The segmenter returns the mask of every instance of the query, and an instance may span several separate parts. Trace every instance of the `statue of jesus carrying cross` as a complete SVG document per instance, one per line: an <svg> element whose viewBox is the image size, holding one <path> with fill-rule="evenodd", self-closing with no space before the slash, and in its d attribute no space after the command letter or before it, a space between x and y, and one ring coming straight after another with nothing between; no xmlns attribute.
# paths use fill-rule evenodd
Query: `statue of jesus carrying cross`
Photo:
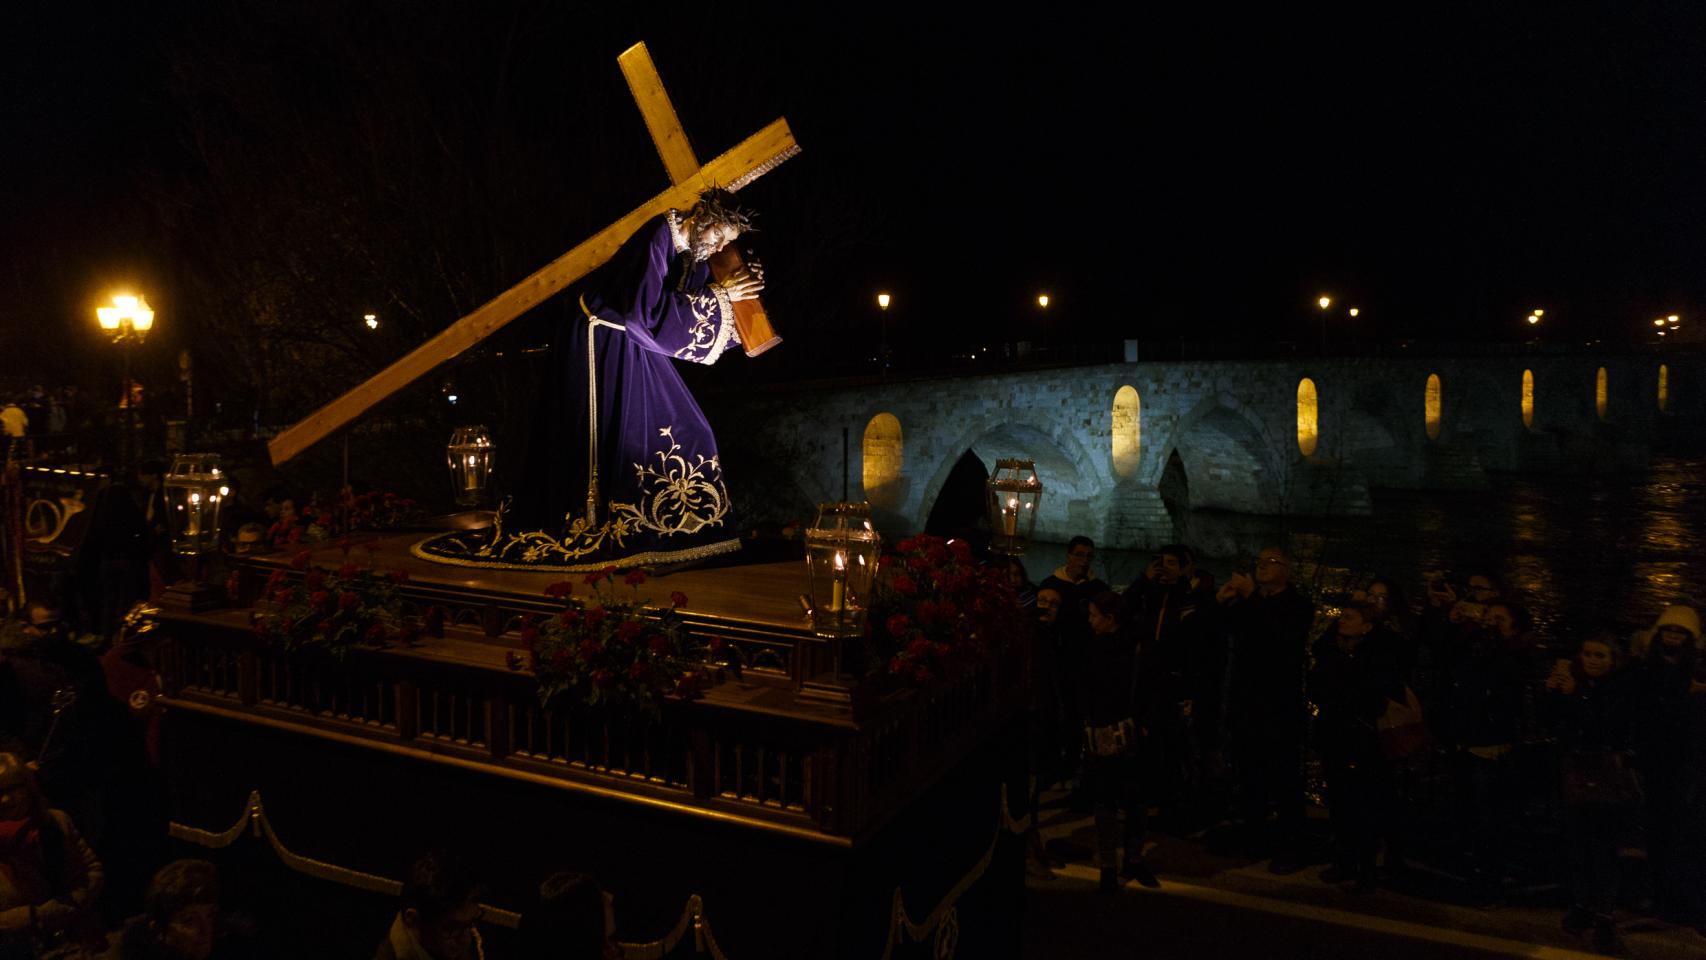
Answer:
<svg viewBox="0 0 1706 960"><path fill-rule="evenodd" d="M528 466L512 508L500 510L495 527L441 535L416 547L418 556L457 564L567 570L685 562L739 549L726 523L729 501L711 429L673 364L675 360L713 364L737 338L733 303L756 298L763 287L761 269L741 270L719 280L712 277L708 260L751 227L751 217L727 190L711 188L686 213L672 209L646 223L588 281L551 347L547 362L549 387L535 408Z"/></svg>
<svg viewBox="0 0 1706 960"><path fill-rule="evenodd" d="M670 187L459 320L369 379L268 441L273 465L280 465L572 283L592 274L551 349L551 373L557 382L539 409L530 466L512 510L500 510L493 526L436 536L412 547L416 555L439 562L473 566L569 570L684 562L738 549L727 519L729 504L712 431L672 364L676 360L713 363L742 329L745 353L753 357L780 342L755 302L763 281L757 270L742 270L729 245L751 222L732 194L799 152L785 119L779 119L703 166L699 165L643 42L617 57L671 181Z"/></svg>

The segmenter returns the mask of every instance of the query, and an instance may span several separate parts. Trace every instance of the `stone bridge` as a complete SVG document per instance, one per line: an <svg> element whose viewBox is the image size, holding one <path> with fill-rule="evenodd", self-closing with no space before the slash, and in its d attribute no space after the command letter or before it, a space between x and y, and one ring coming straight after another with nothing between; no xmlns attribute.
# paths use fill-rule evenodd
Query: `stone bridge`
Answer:
<svg viewBox="0 0 1706 960"><path fill-rule="evenodd" d="M744 469L762 471L761 494L731 475L743 512L803 511L820 500L869 499L882 529L897 536L944 525L948 489L964 515L970 491L1002 457L1034 458L1045 489L1034 535L1057 542L1079 532L1116 545L1152 546L1171 540L1180 511L1210 509L1269 515L1358 515L1370 512L1370 489L1484 489L1490 472L1639 470L1656 440L1667 433L1691 431L1706 421L1706 357L1691 355L1540 355L1462 358L1328 359L1255 362L1144 362L934 379L894 380L801 387L713 408L730 475ZM761 466L738 452L770 450Z"/></svg>

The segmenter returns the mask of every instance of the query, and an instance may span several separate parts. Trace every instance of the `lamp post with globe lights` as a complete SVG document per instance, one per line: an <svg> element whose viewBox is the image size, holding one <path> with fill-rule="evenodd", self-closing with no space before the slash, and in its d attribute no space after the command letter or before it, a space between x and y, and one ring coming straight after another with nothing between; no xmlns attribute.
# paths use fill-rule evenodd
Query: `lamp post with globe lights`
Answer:
<svg viewBox="0 0 1706 960"><path fill-rule="evenodd" d="M134 466L135 419L135 396L131 373L131 355L134 347L142 342L152 328L155 314L144 297L127 294L119 294L112 297L113 305L98 307L96 311L99 326L121 349L123 381L123 397L121 403L125 413L124 434L121 440L119 453L121 469L128 471Z"/></svg>

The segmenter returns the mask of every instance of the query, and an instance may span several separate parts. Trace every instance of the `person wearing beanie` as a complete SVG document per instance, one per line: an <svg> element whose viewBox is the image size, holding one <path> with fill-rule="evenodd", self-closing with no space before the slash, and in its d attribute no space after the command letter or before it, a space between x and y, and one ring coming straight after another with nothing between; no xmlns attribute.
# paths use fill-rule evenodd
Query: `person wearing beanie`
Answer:
<svg viewBox="0 0 1706 960"><path fill-rule="evenodd" d="M1706 930L1706 800L1703 796L1702 755L1706 750L1706 660L1701 655L1701 618L1692 606L1674 605L1665 608L1649 630L1637 636L1635 748L1646 800L1645 820L1655 912L1660 918Z"/></svg>

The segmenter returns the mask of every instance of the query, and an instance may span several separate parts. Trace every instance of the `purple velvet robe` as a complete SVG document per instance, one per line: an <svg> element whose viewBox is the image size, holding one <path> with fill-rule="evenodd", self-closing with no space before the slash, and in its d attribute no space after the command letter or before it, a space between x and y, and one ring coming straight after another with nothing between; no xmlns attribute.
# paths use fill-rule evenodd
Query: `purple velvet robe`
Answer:
<svg viewBox="0 0 1706 960"><path fill-rule="evenodd" d="M713 432L674 365L678 360L711 364L737 341L728 296L710 285L709 267L676 246L672 213L649 221L586 283L550 350L548 384L539 402L525 471L512 506L501 513L495 529L445 535L416 548L423 557L468 565L578 570L688 561L738 549Z"/></svg>

